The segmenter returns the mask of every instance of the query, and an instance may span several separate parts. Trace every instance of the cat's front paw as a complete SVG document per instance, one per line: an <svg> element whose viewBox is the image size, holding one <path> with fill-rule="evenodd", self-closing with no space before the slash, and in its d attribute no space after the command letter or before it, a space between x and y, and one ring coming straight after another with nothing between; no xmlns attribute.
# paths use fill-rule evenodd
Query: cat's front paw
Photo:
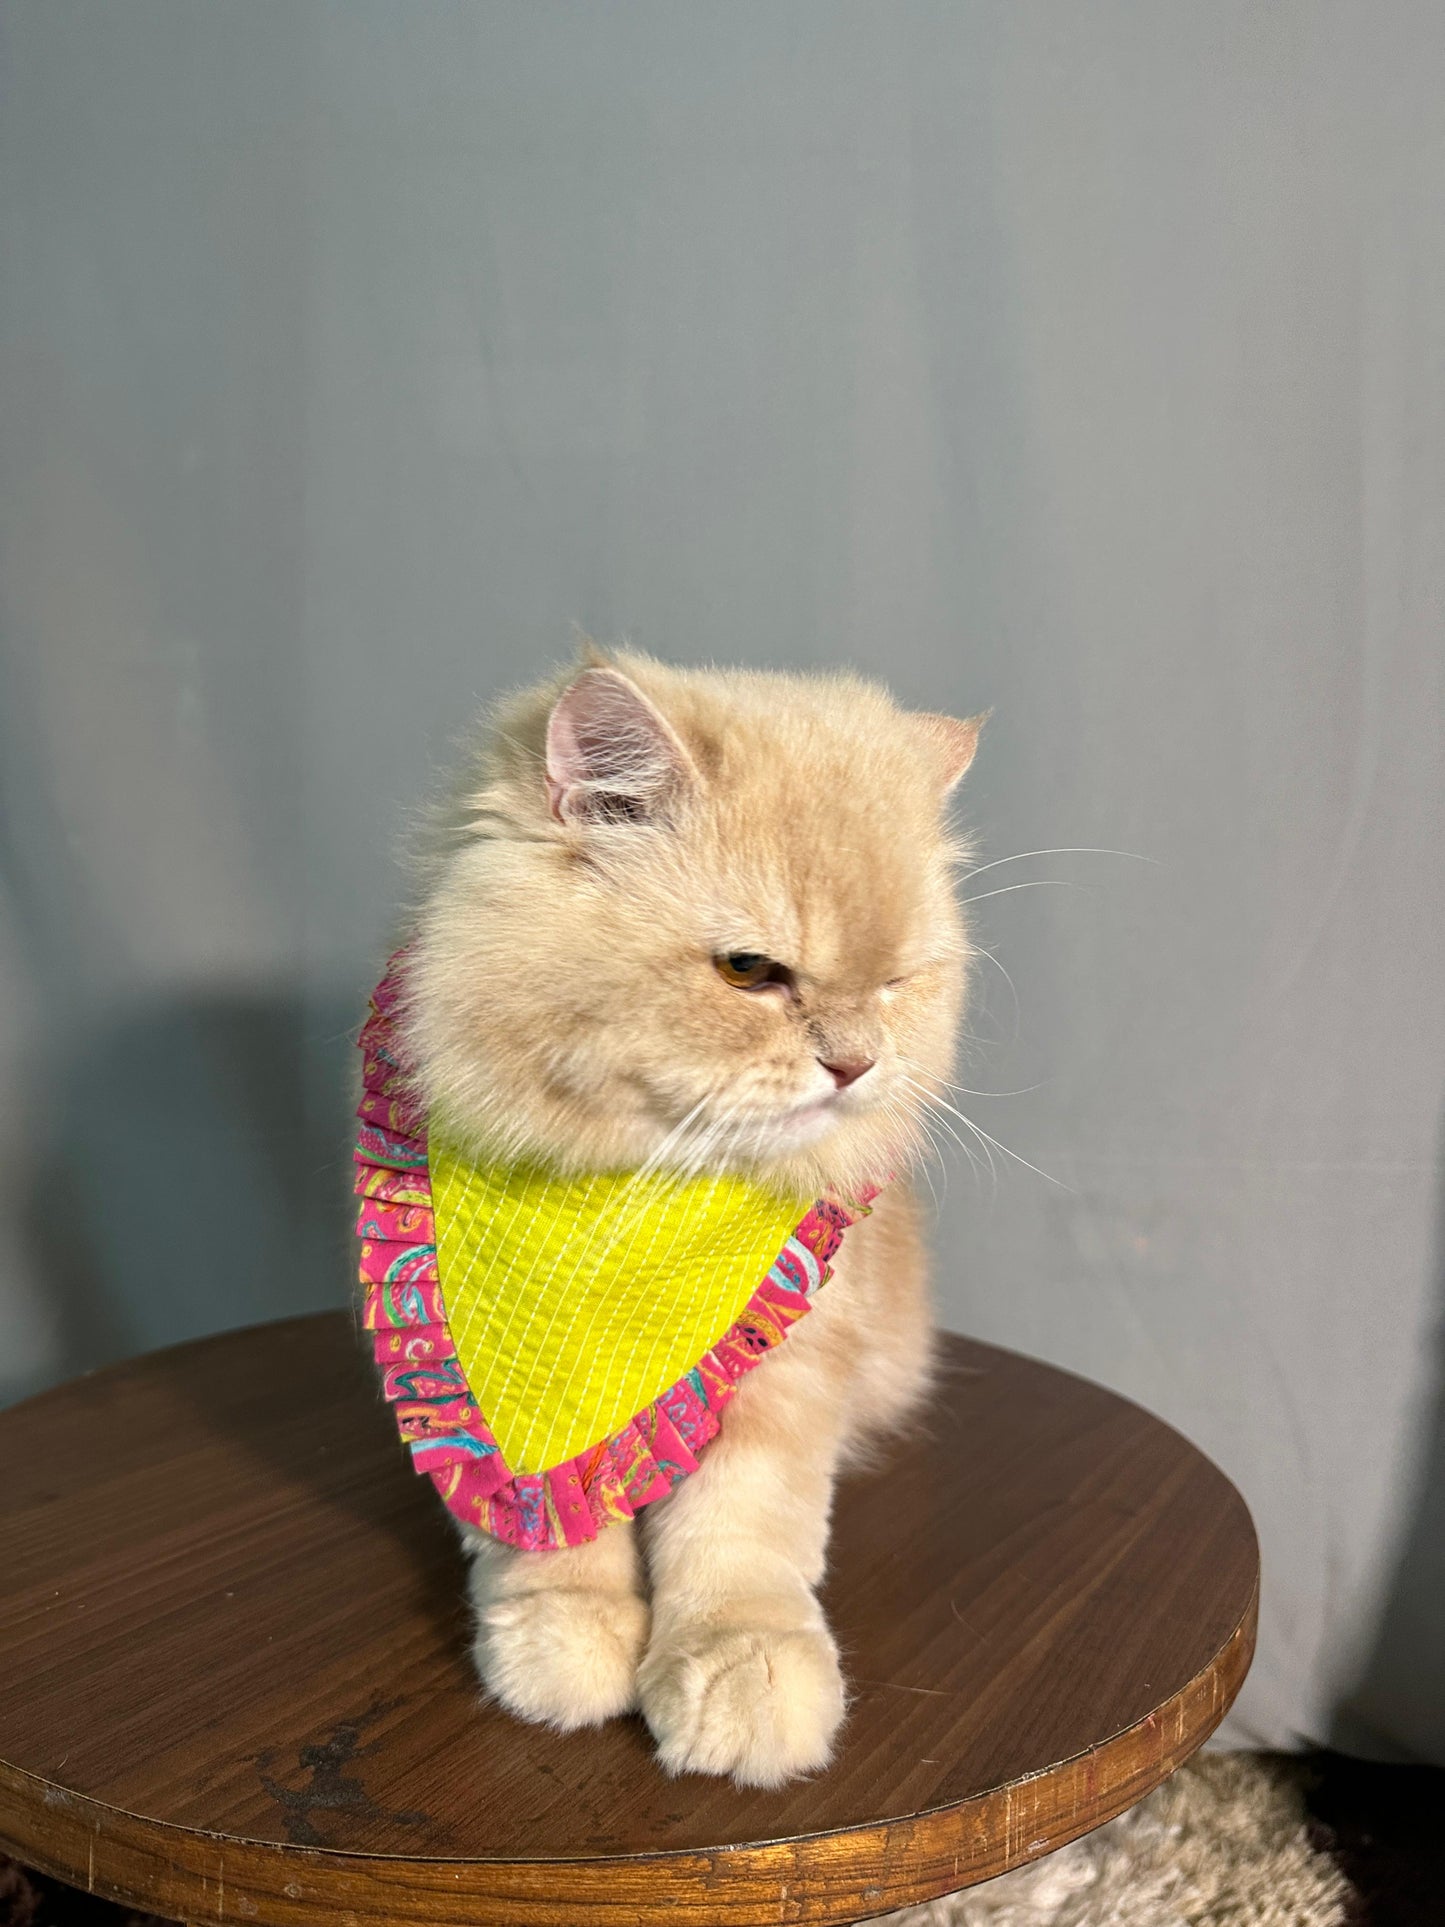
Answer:
<svg viewBox="0 0 1445 1927"><path fill-rule="evenodd" d="M739 1784L772 1788L827 1763L846 1703L835 1645L825 1629L810 1627L791 1629L693 1622L654 1642L643 1662L637 1686L642 1710L657 1743L659 1760L668 1771L729 1775Z"/></svg>
<svg viewBox="0 0 1445 1927"><path fill-rule="evenodd" d="M648 1605L635 1594L607 1589L539 1589L480 1604L473 1652L478 1671L490 1694L517 1717L566 1731L596 1725L635 1706L638 1665L648 1634Z"/></svg>

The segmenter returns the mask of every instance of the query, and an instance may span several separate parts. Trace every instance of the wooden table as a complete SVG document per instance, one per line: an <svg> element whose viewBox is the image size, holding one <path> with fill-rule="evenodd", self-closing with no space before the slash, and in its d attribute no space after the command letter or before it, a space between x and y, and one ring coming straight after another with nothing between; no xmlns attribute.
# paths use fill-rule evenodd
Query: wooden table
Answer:
<svg viewBox="0 0 1445 1927"><path fill-rule="evenodd" d="M989 1346L950 1339L940 1391L916 1435L845 1490L827 1599L854 1696L836 1762L826 1774L778 1792L743 1792L709 1778L664 1778L636 1719L568 1738L522 1725L480 1702L468 1659L460 1558L441 1506L406 1461L345 1314L325 1314L188 1344L86 1377L0 1415L0 1845L24 1862L110 1897L192 1922L316 1923L723 1927L769 1922L845 1923L982 1880L1057 1847L1133 1804L1198 1748L1232 1701L1251 1659L1259 1567L1245 1505L1222 1474L1176 1433L1134 1405L1075 1377Z"/></svg>

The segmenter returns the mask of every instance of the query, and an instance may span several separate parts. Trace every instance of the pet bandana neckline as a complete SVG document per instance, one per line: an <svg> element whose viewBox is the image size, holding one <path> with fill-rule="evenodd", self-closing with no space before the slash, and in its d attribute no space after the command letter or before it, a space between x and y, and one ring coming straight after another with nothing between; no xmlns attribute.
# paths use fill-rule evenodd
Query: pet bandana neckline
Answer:
<svg viewBox="0 0 1445 1927"><path fill-rule="evenodd" d="M377 988L361 1038L365 1079L356 1154L364 1311L399 1431L456 1516L515 1544L536 1548L578 1542L665 1493L695 1467L739 1381L808 1309L847 1227L868 1211L876 1186L853 1198L790 1199L742 1177L683 1179L612 1173L566 1178L539 1168L472 1160L429 1127L410 1089L398 1026L404 953Z"/></svg>

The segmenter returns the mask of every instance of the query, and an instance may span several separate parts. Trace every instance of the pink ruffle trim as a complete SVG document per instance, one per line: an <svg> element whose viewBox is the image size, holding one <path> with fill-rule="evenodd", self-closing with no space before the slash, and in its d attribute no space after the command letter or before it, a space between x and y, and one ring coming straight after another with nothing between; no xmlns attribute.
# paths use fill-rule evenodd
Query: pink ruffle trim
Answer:
<svg viewBox="0 0 1445 1927"><path fill-rule="evenodd" d="M545 1473L512 1475L473 1397L451 1339L438 1274L425 1122L409 1090L394 1031L401 983L394 958L361 1033L364 1087L355 1155L365 1327L371 1331L386 1398L417 1469L429 1475L447 1506L459 1519L521 1549L550 1549L590 1541L610 1521L629 1518L695 1469L740 1381L807 1311L849 1226L867 1213L877 1187L848 1202L822 1198L810 1208L735 1323L693 1368L616 1433Z"/></svg>

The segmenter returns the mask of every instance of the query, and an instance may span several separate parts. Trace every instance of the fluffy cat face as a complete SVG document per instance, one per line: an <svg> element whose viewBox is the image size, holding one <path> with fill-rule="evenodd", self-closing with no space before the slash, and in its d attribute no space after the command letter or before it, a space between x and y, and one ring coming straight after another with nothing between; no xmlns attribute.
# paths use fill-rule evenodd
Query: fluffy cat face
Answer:
<svg viewBox="0 0 1445 1927"><path fill-rule="evenodd" d="M918 1081L948 1075L969 950L950 882L958 851L942 824L946 794L971 761L979 724L901 712L881 688L855 678L676 670L627 654L523 695L499 713L478 781L462 797L420 915L407 976L407 1029L424 1097L447 1128L480 1152L539 1158L565 1170L658 1165L686 1172L737 1170L800 1191L867 1181L902 1165L920 1143Z"/></svg>

